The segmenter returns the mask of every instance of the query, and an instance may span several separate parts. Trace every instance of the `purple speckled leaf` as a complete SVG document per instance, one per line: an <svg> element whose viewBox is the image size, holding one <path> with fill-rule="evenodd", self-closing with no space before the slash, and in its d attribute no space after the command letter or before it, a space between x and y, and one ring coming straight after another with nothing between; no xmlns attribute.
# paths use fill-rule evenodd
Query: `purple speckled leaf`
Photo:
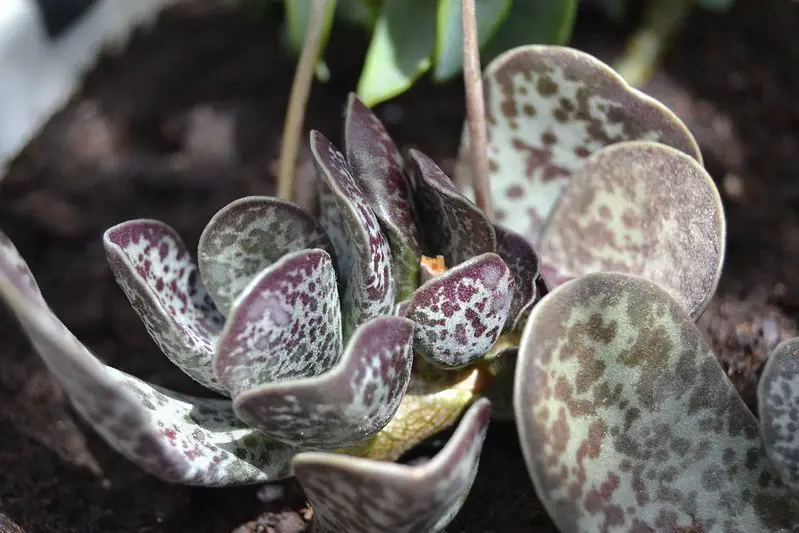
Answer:
<svg viewBox="0 0 799 533"><path fill-rule="evenodd" d="M218 343L213 363L213 367L220 382L234 398L249 389L273 382L316 376L332 368L339 360L342 348L341 319L335 273L330 256L324 250L305 250L289 253L255 277L235 301Z"/></svg>
<svg viewBox="0 0 799 533"><path fill-rule="evenodd" d="M514 294L506 323L504 327L505 331L514 330L524 325L523 321L529 313L537 299L537 287L540 277L540 258L531 244L523 236L496 223L494 227L497 240L497 253L511 270L514 280Z"/></svg>
<svg viewBox="0 0 799 533"><path fill-rule="evenodd" d="M765 365L758 386L758 405L761 431L767 453L780 477L795 493L799 495L799 422L799 338L793 338L782 342L774 350Z"/></svg>
<svg viewBox="0 0 799 533"><path fill-rule="evenodd" d="M405 316L415 322L414 345L415 351L437 366L448 368L463 367L475 361L488 351L499 337L506 321L513 297L514 283L512 272L497 254L485 253L460 264L423 284L413 295L410 303L404 310Z"/></svg>
<svg viewBox="0 0 799 533"><path fill-rule="evenodd" d="M725 218L719 194L709 174L693 159L676 149L654 142L632 141L613 145L594 154L576 171L541 235L538 249L558 273L550 282L598 271L615 271L639 275L660 284L696 318L701 314L715 291L721 272L725 249Z"/></svg>
<svg viewBox="0 0 799 533"><path fill-rule="evenodd" d="M235 397L234 408L240 419L277 440L302 449L333 450L362 443L382 429L394 416L407 389L413 361L413 323L403 317L383 317L373 318L356 329L339 364L324 374L314 377L269 384L249 390Z"/></svg>
<svg viewBox="0 0 799 533"><path fill-rule="evenodd" d="M410 466L327 453L309 452L298 454L294 460L294 470L308 497L314 511L314 533L431 533L441 531L457 513L470 489L476 472L487 426L490 420L491 407L488 400L482 399L475 402L466 413L446 446L431 461L415 466Z"/></svg>
<svg viewBox="0 0 799 533"><path fill-rule="evenodd" d="M651 140L670 145L701 161L700 149L684 124L662 104L630 86L608 66L588 54L567 47L534 45L515 48L496 58L485 69L484 80L491 190L497 221L537 243L541 228L575 170L581 167L589 155L605 146L627 140ZM468 128L464 128L457 181L472 184Z"/></svg>
<svg viewBox="0 0 799 533"><path fill-rule="evenodd" d="M761 441L757 420L740 398L685 309L656 283L628 274L603 272L585 275L558 287L534 307L522 336L515 379L514 406L524 456L540 500L561 531L593 533L600 531L713 531L737 533L791 531L799 521L799 506L772 470Z"/></svg>
<svg viewBox="0 0 799 533"><path fill-rule="evenodd" d="M200 237L198 249L198 267L204 284L220 311L227 316L234 300L255 276L287 253L307 249L323 249L334 257L334 250L329 238L317 221L297 205L274 197L252 196L236 200L223 208L212 218Z"/></svg>
<svg viewBox="0 0 799 533"><path fill-rule="evenodd" d="M497 243L494 228L483 212L467 198L460 193L445 173L426 155L416 150L409 150L409 165L416 195L418 215L423 233L425 252L428 256L444 255L447 266L452 267L482 253L495 252Z"/></svg>
<svg viewBox="0 0 799 533"><path fill-rule="evenodd" d="M331 238L340 262L340 271L346 279L341 305L344 336L348 338L358 326L373 317L391 314L395 300L396 286L392 273L390 248L368 199L358 187L350 172L343 155L320 132L312 131L311 136L311 148L320 182L321 221Z"/></svg>
<svg viewBox="0 0 799 533"><path fill-rule="evenodd" d="M193 398L159 388L103 364L88 351L51 312L39 292L27 268L10 241L0 233L0 296L15 314L35 348L53 374L59 381L78 412L112 447L148 472L164 480L188 484L217 486L260 482L288 477L291 473L291 461L295 450L271 440L245 425L234 416L231 401Z"/></svg>
<svg viewBox="0 0 799 533"><path fill-rule="evenodd" d="M351 93L348 103L345 126L345 139L347 159L352 175L378 219L391 248L393 273L397 286L397 299L407 299L416 287L421 250L418 230L415 221L411 187L403 169L404 163L402 157L383 124L372 111L361 102L355 95Z"/></svg>
<svg viewBox="0 0 799 533"><path fill-rule="evenodd" d="M155 220L139 219L118 224L105 232L103 239L107 258L117 282L122 289L150 335L167 357L189 376L205 386L222 394L226 394L213 373L212 364L213 351L224 321L202 283L198 270L183 242L175 230L163 223Z"/></svg>

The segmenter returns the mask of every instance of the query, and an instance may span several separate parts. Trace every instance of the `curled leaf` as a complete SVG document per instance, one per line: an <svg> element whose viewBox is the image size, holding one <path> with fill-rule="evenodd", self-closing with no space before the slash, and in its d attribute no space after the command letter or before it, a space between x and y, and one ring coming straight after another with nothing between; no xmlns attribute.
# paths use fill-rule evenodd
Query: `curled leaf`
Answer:
<svg viewBox="0 0 799 533"><path fill-rule="evenodd" d="M422 465L409 466L326 453L308 452L297 455L293 463L295 472L308 497L314 510L314 530L318 533L399 533L434 532L442 530L461 505L473 481L491 411L489 401L482 399L474 403L466 413L448 443L433 459Z"/></svg>
<svg viewBox="0 0 799 533"><path fill-rule="evenodd" d="M341 303L344 336L348 338L356 327L370 318L391 313L394 303L396 291L395 281L392 274L390 248L367 198L359 188L352 176L343 155L320 132L312 131L311 136L311 147L320 181L320 196L322 200L322 223L331 235L339 259L344 261L345 268L340 270L348 276Z"/></svg>
<svg viewBox="0 0 799 533"><path fill-rule="evenodd" d="M290 202L273 197L251 196L233 201L214 215L200 237L198 249L198 265L200 274L207 289L220 311L227 315L234 300L256 275L288 253L306 249L322 249L335 257L333 247L326 233L316 220L298 206Z"/></svg>
<svg viewBox="0 0 799 533"><path fill-rule="evenodd" d="M339 361L342 346L340 310L335 275L329 255L322 250L305 250L288 254L254 278L234 303L217 346L213 364L218 379L234 398L246 391L265 384L286 380L310 377L326 372Z"/></svg>
<svg viewBox="0 0 799 533"><path fill-rule="evenodd" d="M448 177L428 156L416 150L409 150L411 173L417 200L417 208L421 226L424 232L425 255L433 256L444 255L447 266L454 266L483 253L496 251L497 242L494 228L483 212L473 203L459 192Z"/></svg>
<svg viewBox="0 0 799 533"><path fill-rule="evenodd" d="M541 253L556 269L559 277L573 277L596 271L619 271L641 276L660 284L696 318L702 313L715 291L721 273L725 249L725 219L720 197L712 179L700 164L682 152L659 143L636 141L616 144L591 155L575 173L542 233L539 246Z"/></svg>
<svg viewBox="0 0 799 533"><path fill-rule="evenodd" d="M604 272L582 276L557 288L534 307L520 343L515 383L514 406L524 456L540 499L560 530L573 532L624 531L789 531L799 521L799 508L786 487L774 476L760 438L757 420L744 404L683 307L655 283L636 276Z"/></svg>
<svg viewBox="0 0 799 533"><path fill-rule="evenodd" d="M538 292L537 287L540 277L540 259L530 242L521 235L495 223L494 227L497 240L497 253L511 270L514 281L514 291L513 298L504 329L507 331L519 328L537 300Z"/></svg>
<svg viewBox="0 0 799 533"><path fill-rule="evenodd" d="M361 325L354 333L338 365L322 375L264 385L247 391L235 397L234 408L239 418L279 441L305 449L332 450L361 443L380 431L394 416L407 389L413 360L412 352L413 324L408 320L398 317L377 317Z"/></svg>
<svg viewBox="0 0 799 533"><path fill-rule="evenodd" d="M765 365L758 386L758 405L760 417L760 425L766 451L781 479L799 496L799 428L796 423L799 418L799 338L793 338L782 342L775 348Z"/></svg>
<svg viewBox="0 0 799 533"><path fill-rule="evenodd" d="M345 140L348 163L354 179L374 212L389 243L391 251L393 276L397 281L397 299L401 300L409 297L416 285L420 254L419 232L415 221L410 184L403 168L403 160L396 146L381 121L352 93L348 102L345 125Z"/></svg>
<svg viewBox="0 0 799 533"><path fill-rule="evenodd" d="M207 387L222 394L227 393L213 374L212 363L214 347L224 321L205 288L197 268L179 235L169 226L156 220L138 219L119 224L105 231L103 239L107 258L114 276L150 335L169 360L192 378Z"/></svg>
<svg viewBox="0 0 799 533"><path fill-rule="evenodd" d="M236 418L229 400L201 399L175 393L152 385L103 364L80 343L49 309L38 291L29 271L8 239L0 233L0 297L10 307L37 351L64 389L77 411L112 447L146 471L164 480L195 485L219 486L260 482L288 477L291 473L291 460L295 451L248 428Z"/></svg>
<svg viewBox="0 0 799 533"><path fill-rule="evenodd" d="M448 368L459 368L474 362L487 352L501 335L513 299L514 281L511 271L498 255L490 252L473 258L450 269L422 285L413 295L409 304L404 310L405 316L415 322L414 350L437 366Z"/></svg>
<svg viewBox="0 0 799 533"><path fill-rule="evenodd" d="M493 60L484 71L484 82L490 165L490 181L497 222L537 243L541 227L573 174L592 153L608 145L629 140L657 141L675 147L701 162L699 148L684 124L662 104L630 86L608 66L588 54L567 47L532 45L512 49ZM468 128L464 128L460 156L461 182L472 183L470 164Z"/></svg>

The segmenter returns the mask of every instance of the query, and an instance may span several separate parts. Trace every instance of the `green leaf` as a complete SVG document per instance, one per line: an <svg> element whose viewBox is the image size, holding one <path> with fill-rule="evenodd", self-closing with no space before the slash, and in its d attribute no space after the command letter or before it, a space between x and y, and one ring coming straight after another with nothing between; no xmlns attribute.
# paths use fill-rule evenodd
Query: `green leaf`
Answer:
<svg viewBox="0 0 799 533"><path fill-rule="evenodd" d="M461 72L463 64L462 42L463 38L460 0L439 0L438 5L436 40L433 77L435 81L446 81ZM476 0L476 6L478 42L481 48L493 37L500 25L508 14L513 0Z"/></svg>
<svg viewBox="0 0 799 533"><path fill-rule="evenodd" d="M483 62L486 63L503 52L515 47L527 44L564 44L569 41L576 12L577 0L515 0L498 31L488 44L483 54Z"/></svg>
<svg viewBox="0 0 799 533"><path fill-rule="evenodd" d="M289 46L293 53L299 54L304 43L314 0L284 0L285 4L286 36ZM328 43L333 23L337 0L328 0L325 9L325 14L319 46L318 58L322 57ZM319 60L316 69L316 75L322 81L326 81L330 74L323 60Z"/></svg>
<svg viewBox="0 0 799 533"><path fill-rule="evenodd" d="M376 23L374 32L368 49L364 67L358 83L357 92L359 98L370 107L396 96L410 88L415 81L431 67L431 59L435 42L435 18L436 4L430 0L386 0Z"/></svg>
<svg viewBox="0 0 799 533"><path fill-rule="evenodd" d="M364 27L371 33L373 29L379 13L379 1L371 0L338 0L336 10L336 19L345 23L351 24Z"/></svg>

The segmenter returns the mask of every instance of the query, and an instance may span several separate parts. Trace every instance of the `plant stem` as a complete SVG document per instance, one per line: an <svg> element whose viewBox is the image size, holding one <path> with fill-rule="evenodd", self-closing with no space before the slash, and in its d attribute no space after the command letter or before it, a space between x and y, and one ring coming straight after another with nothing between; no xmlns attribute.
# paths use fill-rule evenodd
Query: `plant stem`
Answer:
<svg viewBox="0 0 799 533"><path fill-rule="evenodd" d="M672 37L676 33L692 7L692 0L654 0L648 7L643 24L627 42L626 51L615 66L615 70L633 87L640 87L648 81L664 53Z"/></svg>
<svg viewBox="0 0 799 533"><path fill-rule="evenodd" d="M295 72L294 78L285 119L281 144L278 171L277 196L283 199L293 200L293 184L299 152L305 113L316 66L324 22L326 7L328 0L312 0L312 5L304 42Z"/></svg>
<svg viewBox="0 0 799 533"><path fill-rule="evenodd" d="M463 32L463 69L468 123L472 156L475 198L477 206L482 209L488 218L493 220L494 215L489 183L488 143L485 121L485 106L482 83L476 15L475 0L461 0L461 13Z"/></svg>

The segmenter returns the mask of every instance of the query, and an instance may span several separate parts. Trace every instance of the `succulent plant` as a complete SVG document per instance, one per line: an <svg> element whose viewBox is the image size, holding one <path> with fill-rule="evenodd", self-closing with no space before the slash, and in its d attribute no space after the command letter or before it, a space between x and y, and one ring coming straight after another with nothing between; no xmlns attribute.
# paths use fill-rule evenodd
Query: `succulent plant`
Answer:
<svg viewBox="0 0 799 533"><path fill-rule="evenodd" d="M588 315L585 328L545 318L570 289L603 277L595 271L617 271L646 288L626 292L657 296L687 322L699 316L715 289L723 262L725 221L719 197L690 133L671 111L626 84L610 68L586 54L562 47L529 46L511 50L487 67L485 79L493 191L498 219L492 223L427 155L411 149L404 158L377 117L353 95L347 104L343 154L318 131L309 138L318 176L319 212L317 217L289 202L270 197L247 197L225 206L209 221L199 241L196 266L179 236L168 225L150 219L125 222L106 230L104 244L114 276L157 345L178 368L223 398L193 398L163 389L100 363L48 309L25 262L5 236L0 249L0 293L79 411L112 446L151 473L169 481L203 485L255 483L296 475L313 506L316 532L437 531L444 527L462 505L473 478L489 413L507 417L514 408L528 462L548 455L565 465L574 452L578 468L592 449L567 448L559 459L547 446L554 434L572 429L548 418L546 405L567 401L562 394L592 386L605 369L601 360L578 370L565 355L551 371L531 364L563 343L588 358L591 346L577 334L608 336L599 312ZM584 520L578 501L561 502L562 475L530 466L541 499L565 531L591 531L596 496L589 496ZM391 463L422 440L456 423L461 423L446 446L428 463L417 467ZM610 401L627 390L607 384L592 392L591 401L608 403L608 428L616 411L632 412ZM567 405L578 431L589 400ZM469 138L464 134L459 168L468 170ZM550 380L553 375L576 381L564 390ZM647 338L652 348L668 348L659 337ZM609 507L601 509L610 525L617 511ZM636 332L631 324L623 326L624 339ZM613 285L608 296L628 294ZM632 371L618 379L638 379Z"/></svg>

